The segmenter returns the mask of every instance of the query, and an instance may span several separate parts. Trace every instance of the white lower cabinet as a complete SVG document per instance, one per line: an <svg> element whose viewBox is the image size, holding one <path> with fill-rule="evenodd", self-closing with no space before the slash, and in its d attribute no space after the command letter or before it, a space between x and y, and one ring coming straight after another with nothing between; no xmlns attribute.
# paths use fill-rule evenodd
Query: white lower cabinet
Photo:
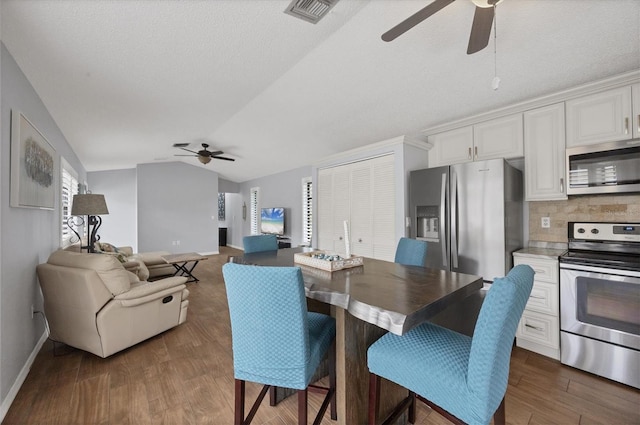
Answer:
<svg viewBox="0 0 640 425"><path fill-rule="evenodd" d="M541 258L534 258L530 256L521 256L514 252L514 265L526 264L532 267L535 273L533 288L519 324L516 334L516 346L559 360L560 356L559 333L559 263L557 259Z"/></svg>

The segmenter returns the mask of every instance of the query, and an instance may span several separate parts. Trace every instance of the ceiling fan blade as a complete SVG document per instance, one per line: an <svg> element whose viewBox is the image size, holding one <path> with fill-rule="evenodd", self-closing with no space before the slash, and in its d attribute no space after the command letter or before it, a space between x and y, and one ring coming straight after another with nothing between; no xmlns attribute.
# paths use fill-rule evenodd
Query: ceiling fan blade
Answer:
<svg viewBox="0 0 640 425"><path fill-rule="evenodd" d="M177 154L173 155L176 156L186 156L190 157L199 156L197 155L191 155Z"/></svg>
<svg viewBox="0 0 640 425"><path fill-rule="evenodd" d="M436 0L430 4L386 32L381 36L382 40L388 42L393 40L404 33L434 14L454 1L455 0Z"/></svg>
<svg viewBox="0 0 640 425"><path fill-rule="evenodd" d="M218 156L211 156L215 159L217 159L229 161L235 161L235 159L231 158L224 157Z"/></svg>
<svg viewBox="0 0 640 425"><path fill-rule="evenodd" d="M181 147L179 148L185 151L190 152L197 155L198 153L198 152L187 149L183 147Z"/></svg>
<svg viewBox="0 0 640 425"><path fill-rule="evenodd" d="M215 156L220 155L224 153L223 151L214 151L209 153L210 156Z"/></svg>
<svg viewBox="0 0 640 425"><path fill-rule="evenodd" d="M488 44L491 32L492 25L494 17L494 7L483 8L476 6L468 47L467 54L473 54L485 48Z"/></svg>

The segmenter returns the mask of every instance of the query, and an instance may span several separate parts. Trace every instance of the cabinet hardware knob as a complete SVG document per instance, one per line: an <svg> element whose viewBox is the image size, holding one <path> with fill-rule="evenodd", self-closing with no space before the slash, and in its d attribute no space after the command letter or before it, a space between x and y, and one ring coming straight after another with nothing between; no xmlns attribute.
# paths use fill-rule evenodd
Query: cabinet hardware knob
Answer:
<svg viewBox="0 0 640 425"><path fill-rule="evenodd" d="M362 242L362 239L360 238L359 237L358 242Z"/></svg>
<svg viewBox="0 0 640 425"><path fill-rule="evenodd" d="M529 299L530 298L537 299L545 299L545 297L544 296L540 296L530 295Z"/></svg>
<svg viewBox="0 0 640 425"><path fill-rule="evenodd" d="M563 193L564 193L564 179L562 178L560 178L560 192Z"/></svg>
<svg viewBox="0 0 640 425"><path fill-rule="evenodd" d="M637 117L637 127L639 133L640 131L640 114L638 114Z"/></svg>
<svg viewBox="0 0 640 425"><path fill-rule="evenodd" d="M339 240L343 240L343 237L341 236L340 235Z"/></svg>
<svg viewBox="0 0 640 425"><path fill-rule="evenodd" d="M545 271L540 269L534 269L534 273L543 274L545 274Z"/></svg>
<svg viewBox="0 0 640 425"><path fill-rule="evenodd" d="M476 147L478 146L474 147L474 155L477 160L478 154L478 147Z"/></svg>
<svg viewBox="0 0 640 425"><path fill-rule="evenodd" d="M468 159L472 159L472 150L470 146L468 149Z"/></svg>
<svg viewBox="0 0 640 425"><path fill-rule="evenodd" d="M624 131L625 134L629 134L629 118L627 117L625 117L624 126L625 126Z"/></svg>

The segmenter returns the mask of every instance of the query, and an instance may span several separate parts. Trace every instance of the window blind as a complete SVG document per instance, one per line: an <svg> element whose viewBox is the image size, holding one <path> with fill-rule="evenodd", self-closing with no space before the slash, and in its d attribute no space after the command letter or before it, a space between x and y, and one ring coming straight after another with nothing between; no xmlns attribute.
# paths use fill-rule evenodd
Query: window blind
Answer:
<svg viewBox="0 0 640 425"><path fill-rule="evenodd" d="M252 235L259 234L259 188L250 188L250 230Z"/></svg>
<svg viewBox="0 0 640 425"><path fill-rule="evenodd" d="M77 173L64 161L62 161L61 186L61 246L66 247L76 241L71 238L76 236L68 225L68 220L71 216L71 210L73 195L78 194L79 188Z"/></svg>
<svg viewBox="0 0 640 425"><path fill-rule="evenodd" d="M306 178L302 180L302 209L303 213L302 222L302 241L304 245L310 246L312 241L312 229L313 225L312 204L312 182L311 178Z"/></svg>

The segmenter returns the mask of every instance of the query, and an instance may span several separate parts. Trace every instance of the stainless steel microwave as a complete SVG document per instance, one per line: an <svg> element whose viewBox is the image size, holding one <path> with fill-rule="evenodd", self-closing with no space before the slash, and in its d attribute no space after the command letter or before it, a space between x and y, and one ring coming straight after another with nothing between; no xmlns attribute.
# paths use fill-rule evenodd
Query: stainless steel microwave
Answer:
<svg viewBox="0 0 640 425"><path fill-rule="evenodd" d="M601 144L576 147L566 149L567 195L602 194L640 192L640 139L635 139Z"/></svg>

